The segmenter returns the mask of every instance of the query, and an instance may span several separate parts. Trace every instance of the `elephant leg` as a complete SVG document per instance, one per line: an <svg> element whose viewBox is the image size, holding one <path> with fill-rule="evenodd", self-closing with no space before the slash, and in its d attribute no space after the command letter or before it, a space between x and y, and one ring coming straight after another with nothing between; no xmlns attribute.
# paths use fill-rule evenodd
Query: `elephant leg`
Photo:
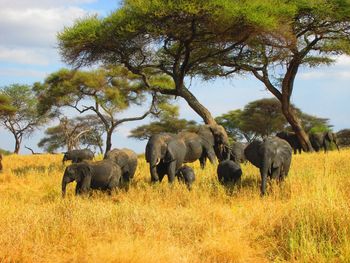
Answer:
<svg viewBox="0 0 350 263"><path fill-rule="evenodd" d="M169 183L173 183L175 179L176 171L177 162L175 161L173 161L169 163L168 170L168 181Z"/></svg>
<svg viewBox="0 0 350 263"><path fill-rule="evenodd" d="M212 164L216 164L216 156L214 151L213 150L209 150L207 153L207 155L209 159L209 160Z"/></svg>
<svg viewBox="0 0 350 263"><path fill-rule="evenodd" d="M207 160L206 156L201 156L199 160L200 160L200 165L201 169L204 169L206 164L206 160Z"/></svg>
<svg viewBox="0 0 350 263"><path fill-rule="evenodd" d="M75 195L80 195L81 193L81 182L77 182L75 190Z"/></svg>
<svg viewBox="0 0 350 263"><path fill-rule="evenodd" d="M150 170L151 178L151 182L154 183L159 181L158 173L157 169L158 171L158 166L154 166L156 165L152 166L150 163Z"/></svg>
<svg viewBox="0 0 350 263"><path fill-rule="evenodd" d="M262 170L264 169L260 169L261 177L261 196L264 196L266 191L267 177L267 173Z"/></svg>
<svg viewBox="0 0 350 263"><path fill-rule="evenodd" d="M108 188L108 192L111 193L112 190L117 188L118 187L120 182L120 178L116 177L118 176L113 176L110 181L107 188Z"/></svg>
<svg viewBox="0 0 350 263"><path fill-rule="evenodd" d="M276 180L280 180L281 171L281 167L276 167L278 168L274 168L271 175L271 178Z"/></svg>

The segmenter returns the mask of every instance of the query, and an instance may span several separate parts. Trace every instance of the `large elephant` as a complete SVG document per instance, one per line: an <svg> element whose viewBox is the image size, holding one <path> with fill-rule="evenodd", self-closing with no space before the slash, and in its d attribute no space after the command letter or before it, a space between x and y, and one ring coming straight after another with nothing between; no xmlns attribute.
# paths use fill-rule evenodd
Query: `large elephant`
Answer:
<svg viewBox="0 0 350 263"><path fill-rule="evenodd" d="M162 167L164 166L164 162L163 161L167 150L167 146L169 141L177 135L170 133L162 133L160 134L156 134L151 136L146 146L145 153L145 157L150 166L151 181L154 182L160 181L159 180L158 170L162 171L166 168Z"/></svg>
<svg viewBox="0 0 350 263"><path fill-rule="evenodd" d="M292 154L292 149L288 142L278 137L272 136L266 138L262 141L254 141L249 144L245 149L245 155L246 159L250 161L253 165L260 169L261 179L262 179L261 186L261 195L265 195L266 187L267 176L273 179L278 179L276 180L282 181L288 174L291 162Z"/></svg>
<svg viewBox="0 0 350 263"><path fill-rule="evenodd" d="M302 148L302 146L297 136L294 132L283 131L276 133L276 136L287 141L293 149L294 150L294 154L297 154L298 151L300 155L301 154Z"/></svg>
<svg viewBox="0 0 350 263"><path fill-rule="evenodd" d="M65 153L62 161L63 163L68 160L71 160L73 164L74 163L78 163L81 162L85 160L91 160L94 158L94 154L91 150L87 149L75 149L77 150L72 150L68 151Z"/></svg>
<svg viewBox="0 0 350 263"><path fill-rule="evenodd" d="M219 159L224 158L224 149L228 148L228 138L226 132L222 126L218 125L202 125L196 133L190 132L182 132L176 135L167 133L163 134L153 135L148 142L146 146L146 161L150 163L151 179L152 182L161 181L165 174L169 174L169 181L173 183L176 171L184 163L193 162L199 159L202 168L204 168L207 157L212 163L216 163L216 155ZM174 141L171 146L169 149L169 143Z"/></svg>
<svg viewBox="0 0 350 263"><path fill-rule="evenodd" d="M105 159L114 161L121 169L122 171L122 181L125 183L129 183L133 178L137 167L138 159L137 154L133 151L129 149L125 148L121 149L113 149L106 154Z"/></svg>
<svg viewBox="0 0 350 263"><path fill-rule="evenodd" d="M75 194L77 195L81 194L86 193L91 189L107 190L110 191L119 186L121 180L122 172L120 167L113 162L109 160L104 160L96 162L87 162L75 163L68 166L65 170L62 181L62 196L64 197L66 193L66 188L67 184L76 181L76 185Z"/></svg>
<svg viewBox="0 0 350 263"><path fill-rule="evenodd" d="M331 143L334 143L339 151L339 147L338 145L337 138L336 134L330 131L325 131L327 132L321 132L311 133L309 136L310 142L312 146L316 152L320 151L323 147L324 151L325 152L326 152L330 149Z"/></svg>

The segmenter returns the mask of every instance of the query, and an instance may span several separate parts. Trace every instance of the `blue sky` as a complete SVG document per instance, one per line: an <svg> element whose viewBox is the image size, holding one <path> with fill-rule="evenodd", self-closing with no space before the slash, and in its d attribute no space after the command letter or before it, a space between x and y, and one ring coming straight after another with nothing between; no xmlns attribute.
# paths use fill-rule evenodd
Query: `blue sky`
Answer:
<svg viewBox="0 0 350 263"><path fill-rule="evenodd" d="M115 0L34 0L0 0L0 86L16 83L31 84L36 81L42 81L49 74L62 67L68 67L61 62L56 47L56 34L66 26L70 26L77 18L96 13L103 16L107 15L119 6L121 1ZM294 104L305 112L330 119L335 131L350 127L349 115L350 111L350 91L349 87L350 75L350 57L340 56L334 66L300 70L298 74L292 99ZM234 109L241 108L250 101L264 97L272 97L262 85L252 77L247 76L224 80L220 80L205 82L198 80L193 80L191 84L190 89L205 106L216 116ZM113 137L113 146L118 148L125 147L131 148L140 153L144 151L145 142L140 142L126 137L131 129L151 120L148 118L140 122L126 124L118 128ZM31 137L24 140L21 153L27 154L24 144L38 151L42 151L36 145L43 135L43 129L34 133ZM9 133L0 127L0 148L12 150L15 142ZM183 100L179 99L177 101L181 108L181 117L195 120L199 122L202 121ZM133 116L143 113L144 108L134 108L122 114L126 116Z"/></svg>

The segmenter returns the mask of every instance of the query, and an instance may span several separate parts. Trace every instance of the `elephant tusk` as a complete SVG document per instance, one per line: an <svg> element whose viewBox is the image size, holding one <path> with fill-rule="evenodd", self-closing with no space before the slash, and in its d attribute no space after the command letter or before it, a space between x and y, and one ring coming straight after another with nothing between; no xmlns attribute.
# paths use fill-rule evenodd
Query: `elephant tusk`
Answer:
<svg viewBox="0 0 350 263"><path fill-rule="evenodd" d="M157 166L160 162L160 158L157 158L156 164Z"/></svg>

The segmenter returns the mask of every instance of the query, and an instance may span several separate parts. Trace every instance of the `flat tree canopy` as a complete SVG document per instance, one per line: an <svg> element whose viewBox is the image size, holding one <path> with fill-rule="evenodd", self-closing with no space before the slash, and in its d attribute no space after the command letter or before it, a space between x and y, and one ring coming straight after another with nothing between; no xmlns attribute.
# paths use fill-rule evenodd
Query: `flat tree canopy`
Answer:
<svg viewBox="0 0 350 263"><path fill-rule="evenodd" d="M209 111L204 107L188 89L185 84L185 77L195 76L202 71L206 71L208 62L219 55L230 51L234 53L239 52L242 44L252 36L273 28L277 28L279 15L290 12L288 5L281 2L276 6L276 1L264 0L232 0L228 1L216 0L185 0L179 1L157 0L153 1L125 0L122 7L104 18L93 16L87 17L76 22L72 27L68 27L58 34L59 48L64 61L73 66L86 66L98 63L111 64L123 64L134 73L142 76L146 84L152 90L166 94L179 96L185 99L191 108L202 117L205 123L209 124L216 123ZM154 72L164 73L172 78L174 86L170 89L148 85L149 80Z"/></svg>

